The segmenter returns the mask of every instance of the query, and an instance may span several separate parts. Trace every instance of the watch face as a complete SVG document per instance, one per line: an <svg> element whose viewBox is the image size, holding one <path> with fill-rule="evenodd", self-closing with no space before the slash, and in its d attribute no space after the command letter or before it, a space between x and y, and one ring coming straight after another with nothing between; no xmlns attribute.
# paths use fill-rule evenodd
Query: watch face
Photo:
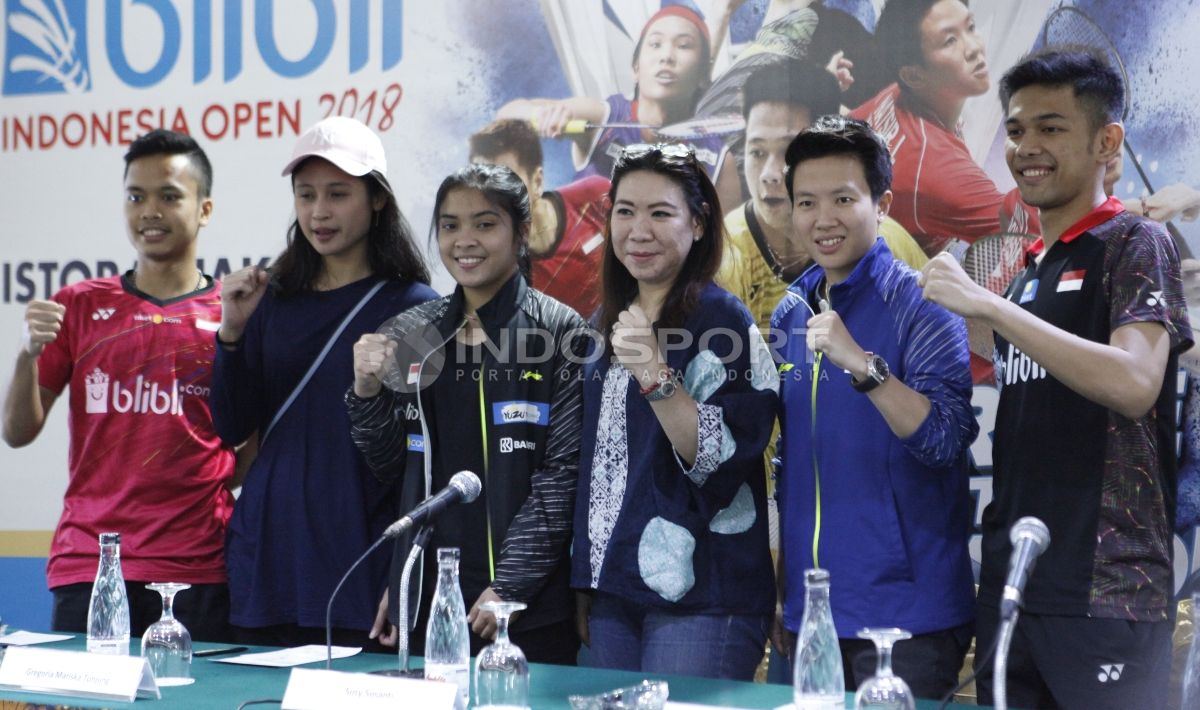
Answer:
<svg viewBox="0 0 1200 710"><path fill-rule="evenodd" d="M671 378L660 381L656 389L646 395L646 399L651 402L658 401L669 398L675 394L677 386L675 379Z"/></svg>
<svg viewBox="0 0 1200 710"><path fill-rule="evenodd" d="M876 355L871 358L868 369L868 376L879 383L883 382L890 376L890 369L885 359L878 355Z"/></svg>

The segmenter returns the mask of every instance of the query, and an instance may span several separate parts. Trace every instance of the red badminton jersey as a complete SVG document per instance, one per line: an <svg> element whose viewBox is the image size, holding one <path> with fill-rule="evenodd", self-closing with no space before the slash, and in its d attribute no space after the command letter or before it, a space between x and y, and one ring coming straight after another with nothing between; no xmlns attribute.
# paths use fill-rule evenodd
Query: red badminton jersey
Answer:
<svg viewBox="0 0 1200 710"><path fill-rule="evenodd" d="M987 174L975 163L961 138L938 121L918 114L911 98L903 94L896 84L892 84L850 113L852 117L867 121L886 141L893 159L892 205L889 214L909 231L929 256L933 256L955 238L969 242L999 231L999 214L1003 197Z"/></svg>
<svg viewBox="0 0 1200 710"><path fill-rule="evenodd" d="M1023 233L1041 236L1040 214L1038 209L1024 202L1021 197L1019 189L1014 188L1004 196L1000 214L1001 230L1008 232Z"/></svg>
<svg viewBox="0 0 1200 710"><path fill-rule="evenodd" d="M124 277L87 280L60 290L53 299L67 307L61 332L39 358L39 385L59 394L69 384L69 477L62 514L52 541L47 578L51 588L95 579L99 551L97 537L102 532L120 532L123 574L127 580L224 583L224 534L234 501L226 486L233 473L234 455L215 434L208 402L217 327L220 320L219 286L210 286L172 301L161 302L137 291Z"/></svg>
<svg viewBox="0 0 1200 710"><path fill-rule="evenodd" d="M558 217L558 228L554 245L545 255L534 255L532 262L532 279L534 288L573 308L587 320L600 305L600 274L604 240L604 231L608 208L609 180L598 176L591 176L572 183L544 195L544 199L550 199L555 205Z"/></svg>

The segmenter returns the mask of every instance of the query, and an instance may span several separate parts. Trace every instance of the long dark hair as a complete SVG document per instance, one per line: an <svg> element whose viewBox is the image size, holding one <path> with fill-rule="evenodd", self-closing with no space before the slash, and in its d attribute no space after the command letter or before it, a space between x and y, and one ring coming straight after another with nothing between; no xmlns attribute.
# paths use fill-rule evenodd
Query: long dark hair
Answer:
<svg viewBox="0 0 1200 710"><path fill-rule="evenodd" d="M723 252L724 232L721 209L716 189L690 149L683 145L659 145L653 146L631 146L625 149L615 163L609 195L611 204L615 204L620 183L629 173L645 170L666 177L678 186L684 194L691 217L700 220L703 230L701 238L694 242L662 306L658 320L653 324L656 329L682 327L697 306L702 291L713 279L719 267ZM612 353L612 326L617 322L620 312L626 309L638 294L638 283L616 256L612 238L612 210L611 206L605 228L605 248L602 264L602 284L603 296L598 325L606 340L606 353Z"/></svg>
<svg viewBox="0 0 1200 710"><path fill-rule="evenodd" d="M532 219L530 199L525 183L508 167L482 163L476 163L460 169L445 178L436 192L430 229L430 243L435 242L438 234L438 219L440 208L450 191L459 188L469 188L481 192L489 202L509 215L512 223L514 242L517 248L518 268L525 280L530 281L531 267L528 245L528 235Z"/></svg>
<svg viewBox="0 0 1200 710"><path fill-rule="evenodd" d="M377 171L358 178L367 186L369 202L374 203L381 195L384 199L383 207L373 213L370 227L366 237L368 262L372 273L378 277L430 284L429 272L416 244L411 227L402 213L385 177ZM321 258L305 237L297 220L293 220L287 235L287 246L270 268L272 286L278 295L285 296L312 289L320 273L322 262ZM296 173L300 172L308 161L321 158L310 157L296 166L292 173L293 185Z"/></svg>

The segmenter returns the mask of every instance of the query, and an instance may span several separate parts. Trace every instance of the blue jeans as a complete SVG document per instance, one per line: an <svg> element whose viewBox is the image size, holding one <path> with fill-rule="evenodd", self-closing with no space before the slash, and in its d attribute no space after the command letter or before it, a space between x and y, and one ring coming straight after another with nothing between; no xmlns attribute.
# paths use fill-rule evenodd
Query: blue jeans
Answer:
<svg viewBox="0 0 1200 710"><path fill-rule="evenodd" d="M636 605L609 594L596 593L592 601L589 623L590 645L590 665L600 668L751 681L764 652L769 620L768 615L714 615L679 613Z"/></svg>

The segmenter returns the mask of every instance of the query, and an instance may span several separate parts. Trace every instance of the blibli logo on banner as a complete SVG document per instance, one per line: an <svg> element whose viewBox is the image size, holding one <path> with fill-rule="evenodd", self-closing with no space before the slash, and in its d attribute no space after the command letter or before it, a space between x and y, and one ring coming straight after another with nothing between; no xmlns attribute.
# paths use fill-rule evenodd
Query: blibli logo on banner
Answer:
<svg viewBox="0 0 1200 710"><path fill-rule="evenodd" d="M56 93L78 94L89 91L92 86L88 62L85 0L5 0L5 53L3 83L3 95L16 95Z"/></svg>
<svg viewBox="0 0 1200 710"><path fill-rule="evenodd" d="M88 9L103 8L104 55L114 75L127 86L140 89L155 86L169 76L179 62L185 26L179 9L185 0L106 0L103 4L86 0L4 0L5 55L2 95L16 95L89 92L93 88L87 41ZM329 0L223 0L190 0L192 17L186 27L191 33L191 84L199 84L212 75L215 49L221 49L222 79L227 84L242 74L245 35L251 35L256 52L269 71L282 78L301 78L320 68L331 55L338 29L345 26L349 34L348 72L356 73L368 64L372 30L371 15L378 11L379 22L374 25L384 72L394 67L402 58L403 0L350 0L345 4ZM276 41L277 26L298 4L316 13L317 32L306 54L296 59L285 58ZM146 35L126 28L126 16L137 5L140 19L150 12L163 37L153 65L143 71L130 65L125 43L144 40ZM243 6L252 2L253 11L252 28L244 28ZM348 8L347 18L337 16L342 8Z"/></svg>
<svg viewBox="0 0 1200 710"><path fill-rule="evenodd" d="M544 426L548 425L549 415L549 405L545 403L520 401L495 402L493 405L494 425L523 423Z"/></svg>

